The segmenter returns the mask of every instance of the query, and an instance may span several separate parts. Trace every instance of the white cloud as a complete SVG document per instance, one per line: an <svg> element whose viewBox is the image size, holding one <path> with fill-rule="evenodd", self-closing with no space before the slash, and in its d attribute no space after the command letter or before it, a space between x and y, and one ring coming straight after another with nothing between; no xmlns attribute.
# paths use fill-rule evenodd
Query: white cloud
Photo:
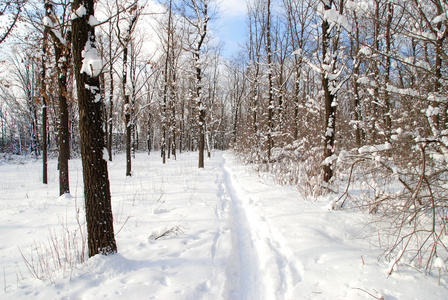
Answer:
<svg viewBox="0 0 448 300"><path fill-rule="evenodd" d="M244 0L223 0L219 3L220 11L222 12L222 16L224 19L229 18L239 17L243 17L245 16L247 12L247 8L246 1Z"/></svg>

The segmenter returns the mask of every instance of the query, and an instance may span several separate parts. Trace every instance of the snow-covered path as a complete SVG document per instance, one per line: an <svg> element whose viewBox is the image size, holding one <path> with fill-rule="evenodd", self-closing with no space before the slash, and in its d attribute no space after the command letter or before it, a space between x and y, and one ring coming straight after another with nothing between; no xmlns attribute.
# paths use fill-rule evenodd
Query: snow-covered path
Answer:
<svg viewBox="0 0 448 300"><path fill-rule="evenodd" d="M426 276L414 270L404 267L386 279L388 263L377 259L381 251L362 238L372 233L364 226L365 216L355 211L330 211L327 207L330 199L303 199L294 187L276 185L269 174L257 174L228 152L214 152L203 170L197 170L197 153L184 153L162 165L159 156L139 153L133 163L133 177L125 177L125 155L118 155L109 166L109 170L118 254L91 258L85 263L72 267L50 258L37 259L36 249L43 253L46 247L51 246L51 238L57 238L59 246L64 238L75 233L80 242L79 227L76 217L82 218L83 194L80 159L70 160L71 197L58 197L57 160L51 160L49 164L49 185L40 184L41 162L0 163L0 273L1 299L174 299L287 300L302 299L373 299L371 295L387 299L445 299L448 292L446 279L442 276L442 285L438 287L436 275ZM35 279L29 273L19 251L18 247L30 261L32 252L35 264L41 261L51 266L62 263L63 268L56 269L52 267L42 273L44 280Z"/></svg>
<svg viewBox="0 0 448 300"><path fill-rule="evenodd" d="M297 270L288 257L292 251L279 242L278 237L279 232L273 233L273 228L254 212L251 206L256 205L254 199L242 189L235 176L227 166L225 154L221 153L222 159L220 166L222 177L223 194L221 195L222 203L230 203L224 207L231 206L228 210L228 220L232 238L232 250L233 264L229 266L228 277L230 283L229 299L287 299L292 288L301 280Z"/></svg>

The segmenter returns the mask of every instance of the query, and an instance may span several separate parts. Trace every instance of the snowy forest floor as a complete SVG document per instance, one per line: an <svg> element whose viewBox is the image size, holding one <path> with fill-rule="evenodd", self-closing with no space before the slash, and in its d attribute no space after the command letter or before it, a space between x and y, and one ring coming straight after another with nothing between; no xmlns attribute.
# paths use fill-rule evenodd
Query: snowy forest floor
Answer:
<svg viewBox="0 0 448 300"><path fill-rule="evenodd" d="M249 166L241 165L232 152L213 152L204 169L197 170L197 153L184 153L162 165L159 154L138 153L133 163L133 177L125 177L125 156L119 153L109 165L114 222L118 251L115 255L94 257L81 264L79 260L86 251L81 248L85 239L81 161L76 159L70 161L71 195L58 197L58 180L57 161L53 158L49 163L49 185L41 184L41 160L21 159L0 162L0 275L0 299L255 299L419 299L448 299L447 276L443 276L438 286L438 274L426 275L404 266L387 278L389 263L379 258L381 250L374 245L372 228L368 226L368 217L356 210L332 211L328 209L330 198L303 199L295 187L275 185L271 175L254 173Z"/></svg>

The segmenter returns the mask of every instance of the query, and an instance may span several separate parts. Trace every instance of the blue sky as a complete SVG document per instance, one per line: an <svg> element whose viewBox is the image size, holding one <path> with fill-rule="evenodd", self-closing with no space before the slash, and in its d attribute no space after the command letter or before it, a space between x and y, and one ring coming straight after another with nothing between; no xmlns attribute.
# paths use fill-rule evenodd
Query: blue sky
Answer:
<svg viewBox="0 0 448 300"><path fill-rule="evenodd" d="M214 22L213 27L222 42L224 42L223 54L229 59L235 52L239 50L238 45L244 45L245 38L247 30L246 22L247 8L245 0L222 0L220 4L219 3L220 9L219 18Z"/></svg>

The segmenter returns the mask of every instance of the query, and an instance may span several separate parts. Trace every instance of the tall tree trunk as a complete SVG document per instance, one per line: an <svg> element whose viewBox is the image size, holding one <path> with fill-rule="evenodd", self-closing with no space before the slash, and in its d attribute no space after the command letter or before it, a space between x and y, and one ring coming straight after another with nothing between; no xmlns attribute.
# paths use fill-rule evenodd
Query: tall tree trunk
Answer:
<svg viewBox="0 0 448 300"><path fill-rule="evenodd" d="M94 14L94 0L73 0L72 9L75 13L82 5L87 13L72 20L72 31L74 70L77 86L79 114L79 122L81 142L81 151L83 171L85 203L88 239L89 257L99 254L106 255L116 253L117 249L114 233L109 179L107 167L107 163L103 158L104 141L102 105L98 99L100 86L97 71L93 69L92 65L87 65L83 69L83 63L88 64L88 62L83 61L82 52L85 51L97 56L94 29L88 21Z"/></svg>
<svg viewBox="0 0 448 300"><path fill-rule="evenodd" d="M384 112L385 134L386 142L390 142L392 131L391 105L390 101L390 97L389 93L387 89L387 85L390 84L391 59L391 47L392 41L391 32L391 28L393 16L393 5L394 4L390 3L386 6L388 7L387 12L387 18L385 38L386 40L386 52L387 54L385 58L385 78L383 87L384 99Z"/></svg>
<svg viewBox="0 0 448 300"><path fill-rule="evenodd" d="M176 109L174 103L174 101L171 101L171 122L170 120L171 128L171 134L172 140L171 145L172 143L172 148L171 152L175 160L176 158L176 135L176 122L175 117ZM174 94L173 97L174 99Z"/></svg>
<svg viewBox="0 0 448 300"><path fill-rule="evenodd" d="M47 157L47 147L48 149L47 142L47 111L46 94L41 97L43 98L42 115L42 157L43 166L42 175L43 184L47 184L48 182L48 178ZM41 85L45 85L44 80L43 80ZM45 77L45 72L43 69L43 74Z"/></svg>
<svg viewBox="0 0 448 300"><path fill-rule="evenodd" d="M125 129L126 135L125 133L126 145L126 176L131 176L131 114L132 110L131 105L129 100L129 96L127 86L127 68L128 48L126 41L123 53L123 65L122 86L124 98L124 103L125 125Z"/></svg>
<svg viewBox="0 0 448 300"><path fill-rule="evenodd" d="M179 132L179 151L181 154L184 149L184 139L185 135L184 131L185 127L185 101L186 100L182 99L181 108L181 118Z"/></svg>
<svg viewBox="0 0 448 300"><path fill-rule="evenodd" d="M70 192L69 187L69 171L70 145L69 141L70 137L69 132L69 116L67 102L67 97L68 93L67 86L68 65L70 61L70 47L62 43L61 38L63 35L62 29L56 29L52 28L49 32L53 40L54 45L56 73L57 77L59 114L58 133L58 149L59 155L58 159L59 179L59 191L60 195ZM53 6L48 3L46 10L47 17L51 19L55 18ZM66 37L67 37L66 41L69 46L70 43L71 33L68 29ZM60 36L56 34L56 30L60 30Z"/></svg>
<svg viewBox="0 0 448 300"><path fill-rule="evenodd" d="M197 19L197 23L195 26L197 29L197 42L192 48L196 74L195 73L196 102L198 113L198 125L199 153L198 168L204 168L204 161L205 139L206 107L204 102L202 93L201 89L202 73L200 57L201 48L203 44L207 34L207 25L209 20L208 9L208 0L203 1L203 7L201 13L198 7L196 0L192 0L192 5L194 6Z"/></svg>
<svg viewBox="0 0 448 300"><path fill-rule="evenodd" d="M324 160L332 156L334 152L335 134L335 126L336 108L333 104L336 96L330 90L330 84L327 71L322 73L322 84L324 91L325 110L324 131ZM333 58L331 57L330 40L330 27L328 21L324 19L322 22L322 59L324 64L330 65ZM332 163L326 162L328 163L323 164L323 182L329 182L333 175ZM326 10L330 10L333 2L334 1L330 0L329 4L325 3L323 8Z"/></svg>
<svg viewBox="0 0 448 300"><path fill-rule="evenodd" d="M196 91L198 111L199 131L199 157L198 168L204 168L204 161L205 139L205 108L202 100L201 89L200 85L202 77L201 72L201 68L199 64L199 51L194 54L195 55L196 69Z"/></svg>
<svg viewBox="0 0 448 300"><path fill-rule="evenodd" d="M176 86L176 72L174 64L174 54L171 60L172 85L171 83L171 85L170 104L171 110L170 123L170 127L171 131L170 133L172 141L171 143L172 147L172 154L175 160L176 158L176 126L176 108L175 104L178 100L176 90L175 92ZM173 42L172 50L174 46L174 42L172 37L172 44Z"/></svg>
<svg viewBox="0 0 448 300"><path fill-rule="evenodd" d="M43 165L42 176L43 184L47 184L48 182L47 154L47 105L46 82L46 57L47 47L48 27L44 25L44 33L42 53L41 92L43 106L42 107L42 159ZM49 4L46 0L44 6L46 13L47 18L49 14ZM3 139L3 133L2 136Z"/></svg>
<svg viewBox="0 0 448 300"><path fill-rule="evenodd" d="M438 34L437 33L438 37L435 43L435 64L434 68L435 72L434 85L434 91L437 96L439 96L442 89L442 66L443 60L442 56L445 55L444 51L444 47L446 47L445 41L447 34L447 29L442 30L442 22L439 22L436 26L437 32L442 34ZM439 131L446 129L448 103L438 103L434 101L433 106L436 107L442 107L440 114L433 116L434 124L437 132L433 132L434 136L435 135L439 134ZM435 2L438 3L437 8L437 14L442 15L445 11L441 5L440 2Z"/></svg>
<svg viewBox="0 0 448 300"><path fill-rule="evenodd" d="M114 66L112 62L113 60L112 45L113 23L109 21L109 115L106 114L107 120L106 126L109 126L107 140L107 151L109 155L109 161L112 161L112 157L113 157L112 153L113 139L114 134L113 133L114 108Z"/></svg>
<svg viewBox="0 0 448 300"><path fill-rule="evenodd" d="M131 153L132 159L135 159L136 143L136 125L135 104L135 100L136 96L135 94L136 74L134 52L134 45L131 41L130 45L130 49L131 53L130 58L130 81L131 85L130 98L130 105L131 110L130 115L130 121L131 141Z"/></svg>
<svg viewBox="0 0 448 300"><path fill-rule="evenodd" d="M297 55L295 58L295 73L296 73L294 97L294 125L293 134L294 140L298 140L299 132L299 106L300 100L299 102L300 94L300 84L299 82L301 74L301 58L297 58Z"/></svg>
<svg viewBox="0 0 448 300"><path fill-rule="evenodd" d="M62 57L63 48L59 45L55 45L55 55L57 67L58 83L59 120L58 132L59 164L59 194L62 195L70 192L69 187L69 163L68 163L70 154L69 135L68 113L67 100L67 56Z"/></svg>
<svg viewBox="0 0 448 300"><path fill-rule="evenodd" d="M359 29L357 15L354 11L354 22L356 26L355 29L355 40L352 39L351 43L352 45L352 56L354 61L353 72L353 91L354 95L353 98L354 110L355 132L355 141L358 148L362 146L361 121L361 104L359 92L359 82L358 84L359 74L360 59L359 55L360 45Z"/></svg>
<svg viewBox="0 0 448 300"><path fill-rule="evenodd" d="M374 60L373 62L375 87L373 89L373 100L371 104L371 115L370 119L371 125L370 130L371 128L371 136L370 141L373 145L377 143L377 131L378 107L378 103L380 103L379 94L379 76L380 78L379 62ZM375 0L376 5L375 6L375 13L373 37L374 41L374 48L378 54L380 51L380 21L381 23L380 14L380 0Z"/></svg>
<svg viewBox="0 0 448 300"><path fill-rule="evenodd" d="M109 126L108 131L108 137L107 146L109 161L113 160L112 148L113 150L113 75L111 75L111 83L109 101L109 109L108 120L107 125Z"/></svg>
<svg viewBox="0 0 448 300"><path fill-rule="evenodd" d="M110 161L114 160L113 159L112 151L113 141L113 111L114 105L113 101L114 93L113 67L113 62L112 64L113 59L112 48L112 33L113 31L112 26L112 22L110 22L109 25L109 38L110 36L109 45L109 76L110 80L109 93L109 113L107 119L108 130L107 145L109 160Z"/></svg>
<svg viewBox="0 0 448 300"><path fill-rule="evenodd" d="M268 76L268 125L267 140L268 144L267 147L268 163L271 159L271 151L273 147L273 140L272 135L274 127L273 121L274 109L273 81L272 55L271 44L271 27L270 23L271 15L271 4L270 0L267 0L267 9L266 32L266 50L267 54Z"/></svg>

